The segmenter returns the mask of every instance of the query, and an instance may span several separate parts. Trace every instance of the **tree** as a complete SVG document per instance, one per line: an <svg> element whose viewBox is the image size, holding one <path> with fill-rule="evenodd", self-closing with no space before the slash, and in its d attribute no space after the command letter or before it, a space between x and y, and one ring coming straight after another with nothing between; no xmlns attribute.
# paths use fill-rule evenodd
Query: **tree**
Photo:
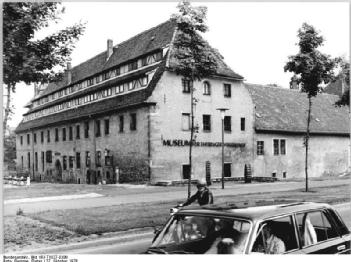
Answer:
<svg viewBox="0 0 351 262"><path fill-rule="evenodd" d="M317 96L318 93L321 92L321 83L327 84L334 79L334 69L337 64L337 59L333 59L328 55L324 54L316 49L323 44L324 39L314 27L306 23L304 23L298 31L298 36L299 40L298 44L299 48L299 53L293 56L289 56L289 59L283 70L295 73L291 80L295 80L300 87L302 92L306 92L308 100L307 121L306 133L304 138L305 154L305 165L306 187L306 193L308 190L308 154L309 146L310 128L312 105L312 98Z"/></svg>
<svg viewBox="0 0 351 262"><path fill-rule="evenodd" d="M179 13L171 16L177 21L177 34L173 43L175 63L174 68L176 73L192 83L195 81L200 81L205 78L215 74L218 67L216 56L220 55L214 51L201 36L200 34L209 30L205 23L206 20L207 8L203 6L194 7L187 1L183 1L178 4L178 9ZM190 130L189 159L190 173L188 183L188 198L191 194L192 162L192 148L194 140L194 134L198 128L194 126L194 108L198 100L194 96L194 85L190 84L190 98L191 108L190 119L191 117Z"/></svg>
<svg viewBox="0 0 351 262"><path fill-rule="evenodd" d="M76 24L40 39L35 39L35 33L44 28L49 26L50 21L58 22L59 16L64 12L64 8L59 8L61 3L53 2L5 2L3 6L3 50L4 76L3 81L6 86L7 94L6 105L4 111L4 120L3 125L5 131L9 117L12 112L11 99L11 94L16 91L16 85L21 82L28 84L35 83L43 83L59 79L62 68L65 66L74 47L75 42L83 32L85 27L82 23Z"/></svg>

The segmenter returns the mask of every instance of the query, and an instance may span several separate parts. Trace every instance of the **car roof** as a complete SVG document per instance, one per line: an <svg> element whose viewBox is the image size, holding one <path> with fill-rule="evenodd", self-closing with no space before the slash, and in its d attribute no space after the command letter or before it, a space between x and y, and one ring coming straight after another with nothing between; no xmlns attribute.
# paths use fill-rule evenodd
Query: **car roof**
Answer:
<svg viewBox="0 0 351 262"><path fill-rule="evenodd" d="M323 203L305 202L294 202L296 203L291 203L275 205L255 206L250 206L242 207L228 204L216 205L208 205L200 207L186 207L181 209L178 213L181 214L208 215L213 216L228 216L242 218L252 220L262 220L271 217L277 216L316 209L331 208L331 206L327 204Z"/></svg>

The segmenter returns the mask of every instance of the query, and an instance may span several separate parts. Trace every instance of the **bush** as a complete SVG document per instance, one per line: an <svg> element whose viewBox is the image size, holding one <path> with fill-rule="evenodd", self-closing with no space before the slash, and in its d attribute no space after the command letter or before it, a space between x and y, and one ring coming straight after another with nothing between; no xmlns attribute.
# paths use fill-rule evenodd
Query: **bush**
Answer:
<svg viewBox="0 0 351 262"><path fill-rule="evenodd" d="M18 208L16 212L16 215L21 216L25 215L24 214L24 211L20 208Z"/></svg>

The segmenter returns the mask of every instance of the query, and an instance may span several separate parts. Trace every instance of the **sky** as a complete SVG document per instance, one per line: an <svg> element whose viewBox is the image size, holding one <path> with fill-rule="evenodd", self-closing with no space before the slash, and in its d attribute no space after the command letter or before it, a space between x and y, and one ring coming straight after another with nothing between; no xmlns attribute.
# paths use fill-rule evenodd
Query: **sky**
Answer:
<svg viewBox="0 0 351 262"><path fill-rule="evenodd" d="M288 88L291 74L285 73L283 69L289 55L293 55L298 52L297 41L297 31L305 21L318 29L325 39L325 44L320 50L332 56L344 56L349 58L350 33L349 22L349 4L345 2L295 2L287 3L271 2L261 3L221 2L194 2L193 5L204 5L208 7L207 23L209 30L204 36L206 40L224 56L224 61L237 73L244 76L246 82L260 84L276 84ZM112 39L115 45L141 32L157 25L167 20L176 10L177 2L67 2L63 4L65 11L60 21L39 32L35 37L39 38L80 21L86 22L86 31L77 43L71 57L73 67L106 50L107 39ZM34 95L33 87L19 84L13 98L15 113L9 123L10 127L16 127L27 110L24 106Z"/></svg>

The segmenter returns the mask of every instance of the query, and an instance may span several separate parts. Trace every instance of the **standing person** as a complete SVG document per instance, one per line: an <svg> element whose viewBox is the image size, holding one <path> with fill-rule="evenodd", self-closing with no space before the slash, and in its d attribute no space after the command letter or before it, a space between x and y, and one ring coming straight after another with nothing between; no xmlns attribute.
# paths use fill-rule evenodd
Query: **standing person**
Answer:
<svg viewBox="0 0 351 262"><path fill-rule="evenodd" d="M197 183L197 192L186 201L182 206L186 206L191 204L192 203L197 200L198 204L201 206L209 204L213 204L213 196L211 191L207 188L207 184L206 182L202 180L198 180Z"/></svg>

